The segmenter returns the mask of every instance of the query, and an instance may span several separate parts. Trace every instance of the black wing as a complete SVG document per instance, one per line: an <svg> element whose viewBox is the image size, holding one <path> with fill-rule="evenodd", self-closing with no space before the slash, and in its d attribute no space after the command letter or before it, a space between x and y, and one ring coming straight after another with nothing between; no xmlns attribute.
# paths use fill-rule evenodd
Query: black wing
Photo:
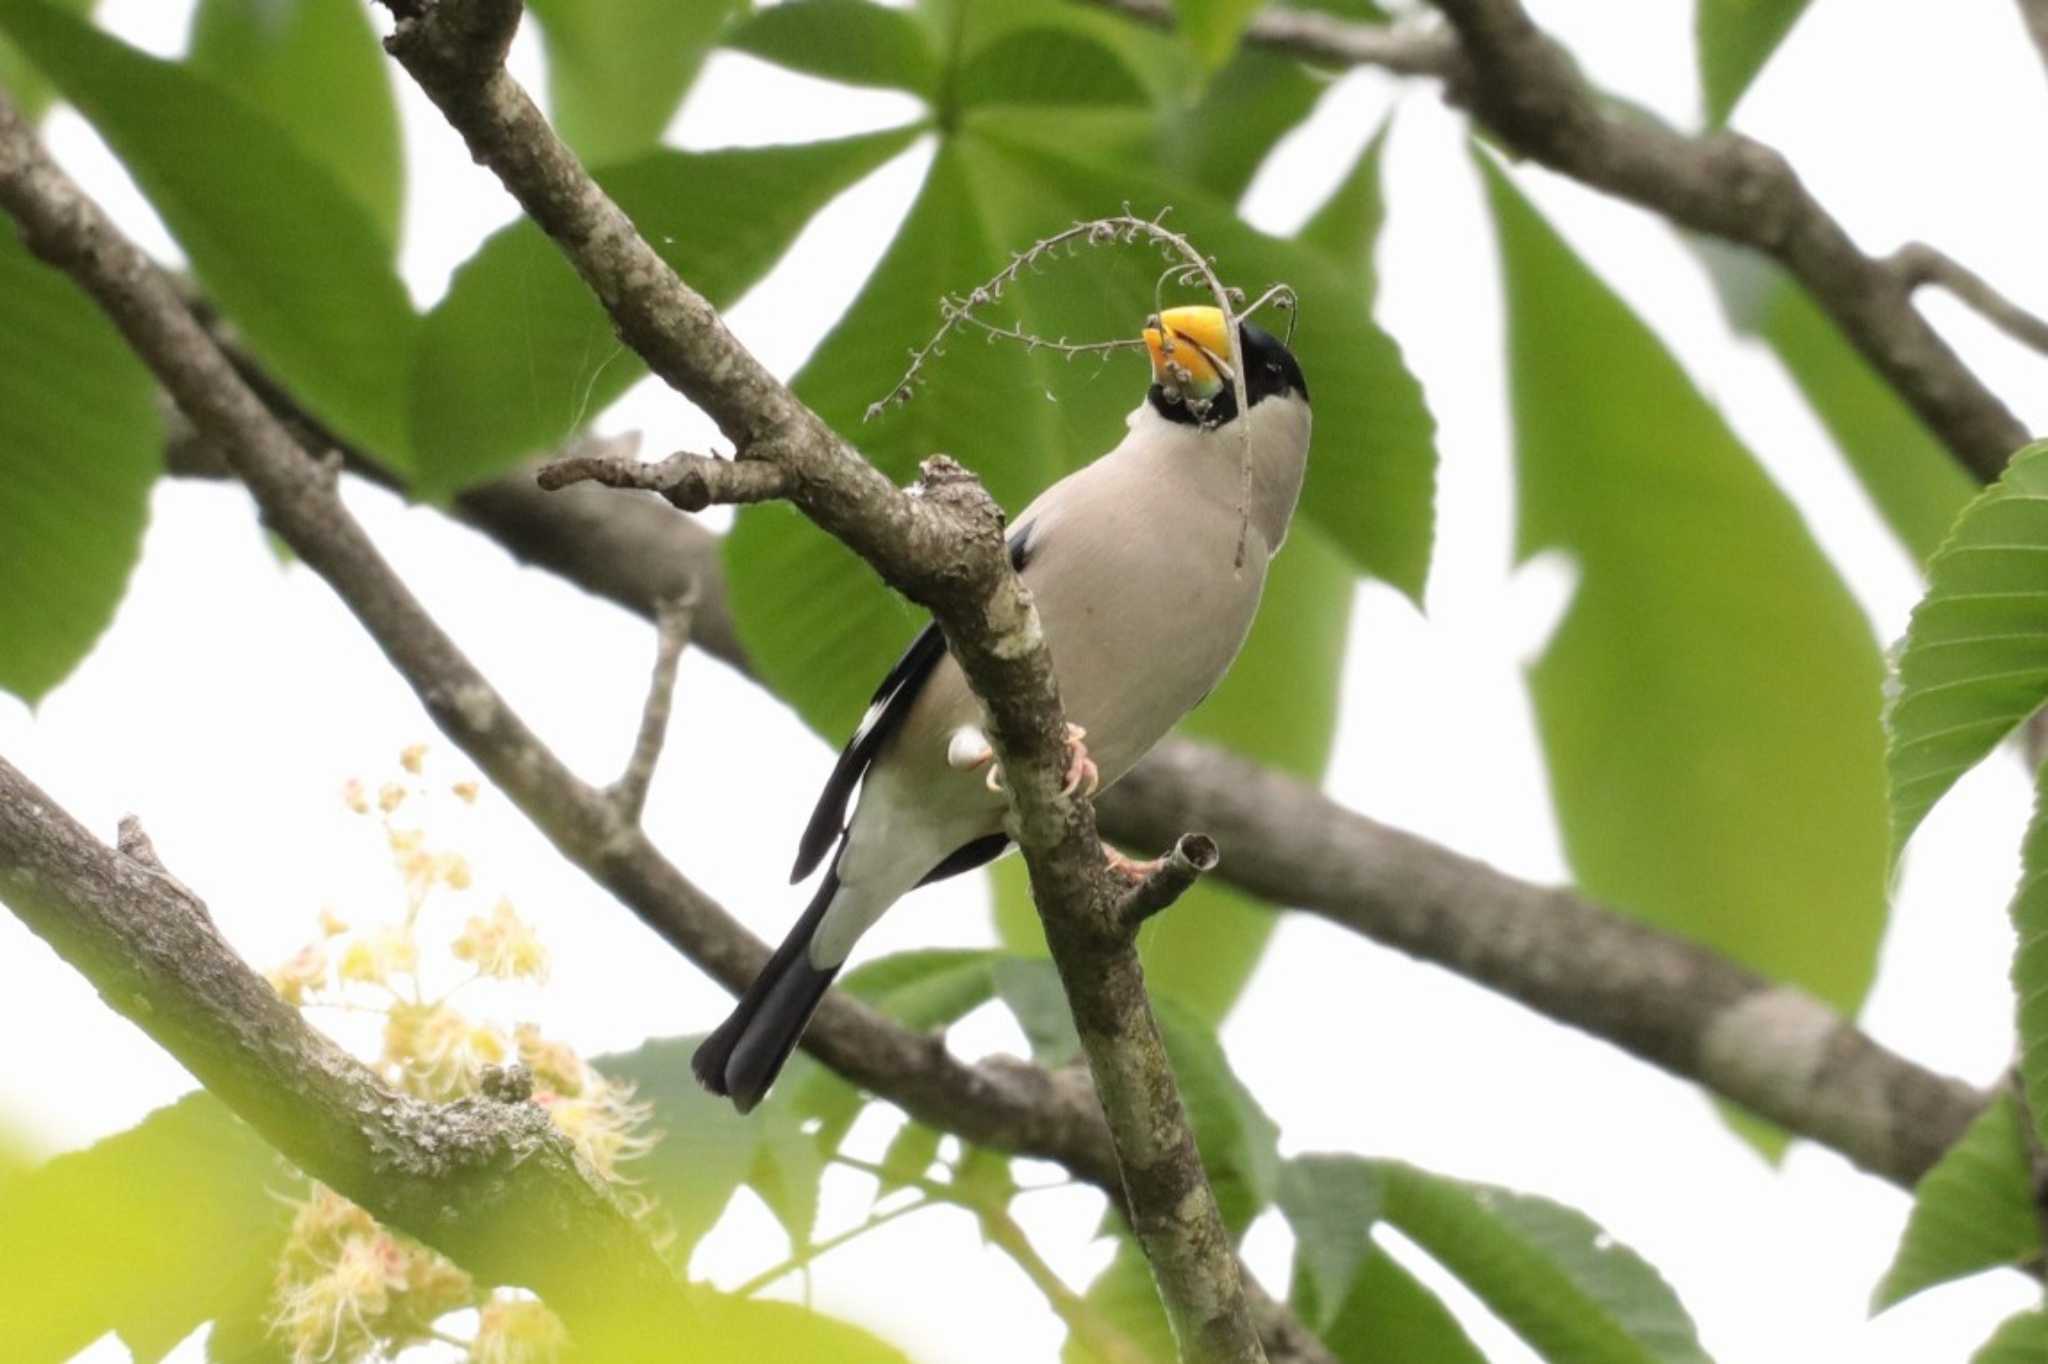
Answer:
<svg viewBox="0 0 2048 1364"><path fill-rule="evenodd" d="M899 730L919 692L946 651L945 639L935 623L925 627L881 682L860 725L847 743L823 789L801 839L791 877L792 884L802 880L814 871L844 830L847 808L854 790L890 736ZM1007 542L1013 569L1021 572L1035 552L1032 522L1014 526Z"/></svg>

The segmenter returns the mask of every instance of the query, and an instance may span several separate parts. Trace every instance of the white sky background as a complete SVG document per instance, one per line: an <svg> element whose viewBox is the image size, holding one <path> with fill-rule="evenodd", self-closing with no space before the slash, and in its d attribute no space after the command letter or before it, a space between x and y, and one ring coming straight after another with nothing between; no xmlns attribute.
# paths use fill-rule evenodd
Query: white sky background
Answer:
<svg viewBox="0 0 2048 1364"><path fill-rule="evenodd" d="M1934 1291L1871 1322L1865 1304L1903 1225L1906 1195L1805 1144L1774 1170L1730 1136L1695 1089L1466 983L1307 918L1287 917L1223 1038L1235 1065L1281 1126L1285 1150L1361 1150L1547 1195L1585 1210L1665 1273L1721 1361L1959 1361L2037 1291L2013 1274ZM36 712L0 696L0 749L104 838L132 810L248 959L267 967L307 940L323 903L360 920L398 912L378 840L337 799L344 778L386 779L403 744L437 737L405 687L314 575L278 565L238 488L171 481L159 486L144 557L116 623L76 675ZM1340 801L1529 878L1566 878L1519 672L1569 593L1569 565L1510 569L1511 487L1496 255L1455 117L1432 91L1367 72L1345 78L1263 169L1244 206L1258 225L1286 232L1305 217L1396 100L1380 312L1428 390L1442 453L1437 550L1425 618L1384 587L1360 591L1330 792ZM1818 0L1735 120L1780 148L1869 250L1925 238L2040 311L2048 311L2048 185L2038 173L2048 85L2010 4ZM615 774L635 728L652 631L428 512L356 486L349 498L387 554L477 663L572 766L598 780ZM1676 351L1801 508L1887 642L1902 632L1917 579L1774 361L1731 335L1685 247L1656 219L1527 170L1520 181ZM1964 781L1928 821L1909 863L1864 1024L1880 1041L1932 1066L1988 1084L2011 1053L2007 901L2029 794L2018 763L2001 756ZM678 864L766 938L779 937L802 903L782 871L830 752L779 705L693 652L647 819ZM477 863L479 907L508 890L554 949L554 981L503 1004L592 1053L711 1026L727 998L551 852L503 801L468 812L451 801L433 829ZM9 916L0 922L0 1118L52 1152L119 1130L191 1086L187 1076ZM1064 1333L1035 1293L958 1213L905 1218L814 1267L814 1302L881 1331L924 1360L1049 1361ZM741 338L787 376L838 315L901 218L930 154L923 145L844 195L729 318ZM669 138L690 147L799 140L894 124L915 111L907 97L830 87L727 53L714 58ZM403 266L423 304L513 206L402 78L412 180ZM1688 4L1585 5L1531 4L1602 84L1686 124L1697 105ZM992 940L979 883L956 883L915 896L875 929L863 953ZM2048 429L2040 362L1937 296L1928 311L2034 429ZM1090 1195L1032 1194L1018 1205L1051 1263L1079 1288L1106 1258ZM697 1253L695 1272L731 1286L787 1254L782 1234L749 1192ZM83 124L66 112L48 126L58 154L155 250L169 241ZM709 423L649 381L601 419L604 430L644 429L649 452L707 444ZM101 22L158 52L178 49L189 4L103 0ZM1287 1282L1289 1235L1272 1214L1252 1229L1246 1259L1276 1293ZM1493 1359L1529 1359L1526 1349L1433 1271ZM826 1190L825 1233L865 1216L869 1181L835 1174ZM1013 1026L991 1009L958 1033L962 1048L1022 1048ZM467 776L450 746L436 742L430 776ZM541 60L525 35L514 64L537 90ZM879 1151L889 1125L872 1122L859 1138ZM451 936L471 906L442 910ZM110 1339L86 1357L126 1358Z"/></svg>

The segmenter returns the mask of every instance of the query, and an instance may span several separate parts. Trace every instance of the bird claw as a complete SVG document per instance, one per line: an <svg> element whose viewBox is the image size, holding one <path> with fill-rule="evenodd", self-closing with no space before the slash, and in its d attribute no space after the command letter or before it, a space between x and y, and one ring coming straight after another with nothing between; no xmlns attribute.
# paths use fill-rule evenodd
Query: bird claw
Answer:
<svg viewBox="0 0 2048 1364"><path fill-rule="evenodd" d="M1135 885L1142 883L1160 870L1165 862L1164 857L1141 861L1130 858L1105 842L1103 849L1107 866L1110 871Z"/></svg>
<svg viewBox="0 0 2048 1364"><path fill-rule="evenodd" d="M1100 772L1083 743L1087 730L1070 722L1067 726L1068 772L1061 794L1072 798L1077 792L1091 797L1100 787ZM972 767L987 763L988 769L984 776L984 785L992 794L1004 794L1001 764L990 761L993 752L984 750L974 762L955 762L955 766Z"/></svg>
<svg viewBox="0 0 2048 1364"><path fill-rule="evenodd" d="M1071 797L1078 791L1087 796L1092 796L1100 786L1100 769L1089 755L1083 741L1087 730L1069 722L1066 741L1069 754L1068 776L1062 790L1063 795Z"/></svg>

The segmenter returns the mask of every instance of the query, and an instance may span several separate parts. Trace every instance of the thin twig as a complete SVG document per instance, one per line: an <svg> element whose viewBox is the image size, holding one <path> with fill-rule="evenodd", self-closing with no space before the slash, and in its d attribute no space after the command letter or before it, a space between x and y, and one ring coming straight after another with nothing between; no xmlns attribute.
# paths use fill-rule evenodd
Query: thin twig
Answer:
<svg viewBox="0 0 2048 1364"><path fill-rule="evenodd" d="M1043 1258L1006 1207L990 1205L975 1209L985 1239L1002 1251L1018 1266L1089 1354L1103 1364L1148 1364L1150 1358L1130 1337L1066 1284Z"/></svg>
<svg viewBox="0 0 2048 1364"><path fill-rule="evenodd" d="M585 1340L601 1341L642 1327L645 1316L689 1335L691 1302L615 1189L595 1177L539 1107L481 1096L437 1106L400 1093L310 1025L222 940L200 900L142 851L138 825L127 819L125 848L106 848L12 765L0 758L0 900L99 991L101 995L288 1159L384 1221L436 1248L486 1281L531 1284ZM0 99L0 138L7 133L12 110ZM5 150L0 148L0 198L5 198Z"/></svg>
<svg viewBox="0 0 2048 1364"><path fill-rule="evenodd" d="M1935 247L1918 242L1903 245L1886 262L1908 290L1936 283L2016 341L2048 355L2048 322L2008 299L1982 277Z"/></svg>
<svg viewBox="0 0 2048 1364"><path fill-rule="evenodd" d="M1809 292L1834 323L1964 467L1985 483L1997 479L2009 455L2029 439L2028 430L1925 320L1885 264L1863 252L1776 150L1733 131L1688 137L1647 120L1619 113L1587 84L1570 56L1535 26L1518 0L1432 0L1456 32L1422 32L1337 20L1272 6L1252 18L1244 41L1331 66L1371 65L1444 79L1447 98L1468 107L1509 152L1659 214L1684 227L1754 249L1781 263ZM1095 4L1151 22L1164 22L1160 0L1094 0ZM2048 0L2027 0L2032 13Z"/></svg>
<svg viewBox="0 0 2048 1364"><path fill-rule="evenodd" d="M998 300L1026 267L1031 267L1065 244L1130 244L1147 237L1181 258L1183 275L1199 275L1225 321L1227 354L1221 358L1234 395L1241 442L1239 504L1240 522L1233 567L1243 568L1247 551L1253 474L1250 405L1239 336L1243 291L1225 287L1215 270L1213 261L1193 246L1188 238L1163 226L1168 208L1151 220L1135 215L1126 204L1125 213L1077 222L1013 255L1007 266L962 299L946 298L941 302L942 322L933 337L912 352L910 365L888 395L869 405L865 417L872 420L891 402L908 403L924 365L958 323L972 320L972 310ZM1011 334L989 326L989 331L1041 346L1048 343L1017 330ZM1170 357L1176 343L1170 332L1161 325L1162 349ZM1261 303L1275 295L1270 288Z"/></svg>
<svg viewBox="0 0 2048 1364"><path fill-rule="evenodd" d="M989 341L1008 340L1022 344L1028 351L1042 349L1051 350L1070 360L1080 354L1098 354L1105 357L1119 350L1143 348L1145 343L1141 338L1113 338L1100 341L1081 343L1070 342L1066 337L1048 338L1026 331L1020 323L1007 328L996 326L961 309L952 320L980 329ZM948 300L949 305L958 301Z"/></svg>
<svg viewBox="0 0 2048 1364"><path fill-rule="evenodd" d="M538 487L551 492L588 480L616 488L658 492L681 511L698 512L712 505L743 504L773 500L788 496L790 481L787 471L779 465L761 460L727 459L679 451L660 461L646 462L610 453L576 453L544 463L535 476Z"/></svg>
<svg viewBox="0 0 2048 1364"><path fill-rule="evenodd" d="M1215 869L1222 859L1216 841L1204 834L1188 833L1178 839L1170 851L1146 877L1126 894L1116 911L1118 919L1133 932L1147 920L1170 906L1191 888L1200 876Z"/></svg>
<svg viewBox="0 0 2048 1364"><path fill-rule="evenodd" d="M1275 4L1257 14L1245 37L1261 45L1327 68L1369 64L1397 74L1448 77L1463 65L1455 38L1438 27L1347 22L1330 14ZM1094 0L1100 6L1153 26L1172 28L1177 18L1168 0Z"/></svg>
<svg viewBox="0 0 2048 1364"><path fill-rule="evenodd" d="M904 1216L931 1206L938 1200L926 1197L871 1216L863 1222L827 1238L804 1245L787 1259L760 1272L731 1291L734 1297L751 1297L790 1273L806 1268L821 1256Z"/></svg>
<svg viewBox="0 0 2048 1364"><path fill-rule="evenodd" d="M835 1163L919 1190L926 1198L920 1207L938 1203L960 1208L976 1217L985 1239L1009 1257L1028 1278L1073 1335L1103 1364L1148 1364L1150 1357L1124 1332L1063 1281L1037 1251L1024 1230L1009 1213L1007 1203L973 1196L956 1180L940 1181L923 1174L909 1175L840 1153L831 1157Z"/></svg>
<svg viewBox="0 0 2048 1364"><path fill-rule="evenodd" d="M694 582L682 597L663 602L657 613L657 653L635 743L623 774L607 791L627 823L638 825L667 732L680 657L687 644L695 607L700 595Z"/></svg>
<svg viewBox="0 0 2048 1364"><path fill-rule="evenodd" d="M2017 0L2026 28L2045 65L2048 65L2048 0Z"/></svg>

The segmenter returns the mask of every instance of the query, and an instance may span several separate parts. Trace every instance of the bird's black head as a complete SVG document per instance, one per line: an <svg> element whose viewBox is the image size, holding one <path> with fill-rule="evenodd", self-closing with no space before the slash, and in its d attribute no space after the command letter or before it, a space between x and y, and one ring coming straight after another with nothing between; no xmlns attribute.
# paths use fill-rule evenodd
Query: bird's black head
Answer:
<svg viewBox="0 0 2048 1364"><path fill-rule="evenodd" d="M1216 308L1188 308L1172 309L1161 315L1159 327L1146 329L1146 338L1152 353L1155 380L1147 396L1152 407L1169 420L1190 424L1223 425L1238 416L1235 387L1222 379L1223 370L1215 361L1229 361L1223 350L1223 315ZM1293 394L1308 402L1308 388L1297 359L1281 340L1253 323L1239 323L1239 347L1244 365L1247 396L1253 408L1265 399Z"/></svg>

